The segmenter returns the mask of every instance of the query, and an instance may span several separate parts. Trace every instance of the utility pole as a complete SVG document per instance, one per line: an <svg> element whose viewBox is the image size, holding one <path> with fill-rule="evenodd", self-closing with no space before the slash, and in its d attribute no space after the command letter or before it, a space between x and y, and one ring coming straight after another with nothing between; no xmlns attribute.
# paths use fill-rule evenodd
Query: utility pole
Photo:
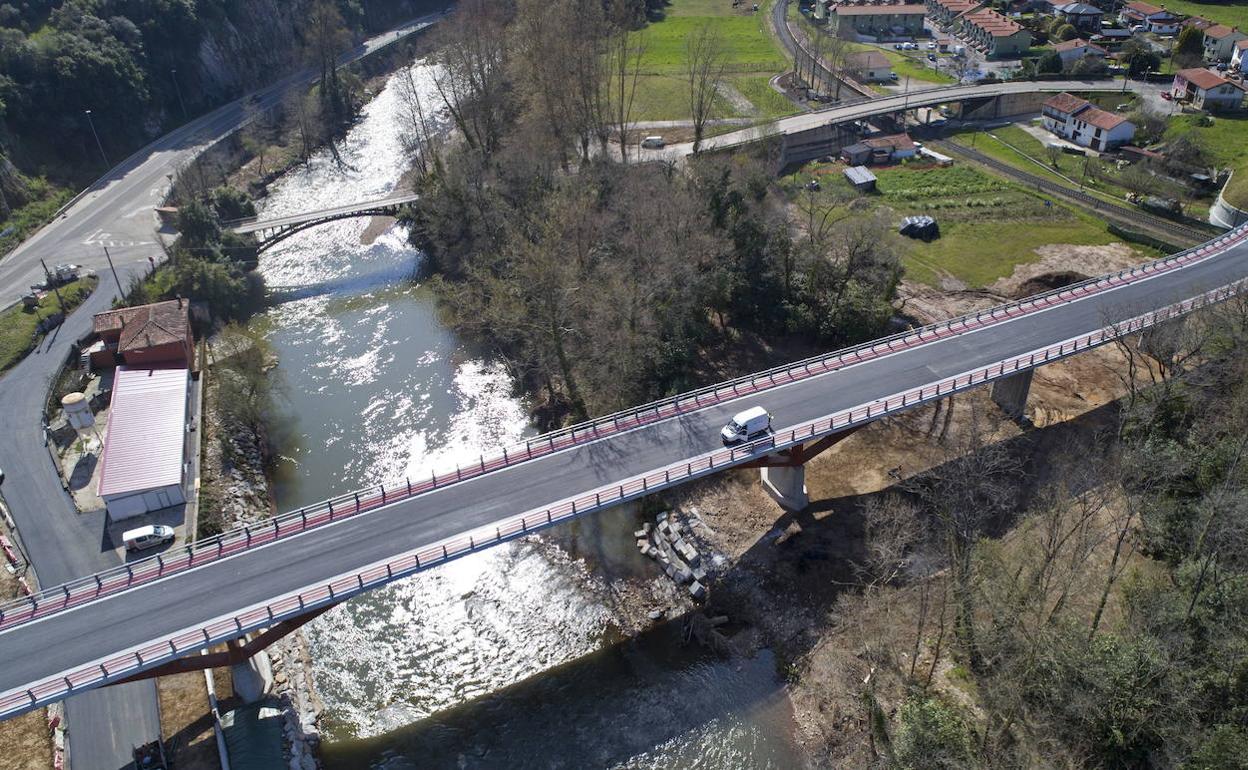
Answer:
<svg viewBox="0 0 1248 770"><path fill-rule="evenodd" d="M104 161L106 168L112 167L105 152L93 122L92 116L92 112L89 108L84 111L87 118L98 149Z"/></svg>
<svg viewBox="0 0 1248 770"><path fill-rule="evenodd" d="M177 72L176 68L171 68L171 73L178 99L184 119L184 120L189 118L182 95L179 82L177 78Z"/></svg>
<svg viewBox="0 0 1248 770"><path fill-rule="evenodd" d="M111 260L111 254L110 256L107 246L103 247L103 248L108 264L113 275L119 292L119 296L124 296L124 292L114 266Z"/></svg>
<svg viewBox="0 0 1248 770"><path fill-rule="evenodd" d="M57 298L61 313L64 315L66 311L63 299L59 292L59 286L56 279L49 270L43 258L41 256L40 261L43 267L48 285L52 287Z"/></svg>

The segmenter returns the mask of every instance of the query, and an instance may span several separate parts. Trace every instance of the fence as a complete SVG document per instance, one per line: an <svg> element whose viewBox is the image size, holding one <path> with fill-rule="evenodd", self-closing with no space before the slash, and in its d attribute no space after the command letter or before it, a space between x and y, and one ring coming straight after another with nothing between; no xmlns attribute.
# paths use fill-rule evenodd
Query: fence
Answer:
<svg viewBox="0 0 1248 770"><path fill-rule="evenodd" d="M485 531L479 530L361 570L183 633L115 656L0 697L0 719L64 697L78 690L126 677L163 662L329 604L338 603L367 590L419 571L595 510L649 494L822 436L840 431L1069 356L1143 330L1161 322L1242 293L1248 285L1245 279L1102 329L916 389L907 390L789 429L750 444L716 451L508 519ZM273 538L279 537L279 526L273 525Z"/></svg>
<svg viewBox="0 0 1248 770"><path fill-rule="evenodd" d="M1248 237L1247 226L1201 246L1153 262L969 315L905 332L856 347L808 359L647 404L539 436L489 457L481 455L476 464L431 474L430 478L381 485L352 492L172 551L120 566L0 605L0 630L65 610L152 580L208 563L301 532L595 440L770 389L949 337L969 332L1168 272L1214 256Z"/></svg>

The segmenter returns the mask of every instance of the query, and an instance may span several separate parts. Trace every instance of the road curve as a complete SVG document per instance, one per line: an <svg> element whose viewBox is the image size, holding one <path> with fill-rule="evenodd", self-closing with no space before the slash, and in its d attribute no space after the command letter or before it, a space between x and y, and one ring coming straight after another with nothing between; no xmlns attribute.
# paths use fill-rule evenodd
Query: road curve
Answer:
<svg viewBox="0 0 1248 770"><path fill-rule="evenodd" d="M473 531L493 528L498 522L662 468L684 463L721 448L718 431L731 415L748 405L761 404L773 413L777 432L973 371L1101 330L1105 327L1248 278L1248 231L1246 227L1221 240L1219 248L1204 248L1191 260L1163 271L1140 271L1129 281L1120 281L978 327L971 326L877 357L778 386L750 396L723 401L565 449L296 534L43 617L0 632L0 691L9 697L35 682L47 681L155 641L166 640L282 596Z"/></svg>
<svg viewBox="0 0 1248 770"><path fill-rule="evenodd" d="M0 262L0 308L16 301L43 277L40 256L50 264L73 262L104 272L108 266L102 250L107 245L117 266L146 262L147 256L159 254L154 208L160 204L177 169L209 147L245 125L250 116L245 105L253 100L264 110L278 105L292 89L307 87L317 78L315 70L306 70L287 76L267 87L218 108L166 134L111 169L51 223L34 234ZM350 63L425 28L442 16L432 13L364 41L339 58L343 64Z"/></svg>

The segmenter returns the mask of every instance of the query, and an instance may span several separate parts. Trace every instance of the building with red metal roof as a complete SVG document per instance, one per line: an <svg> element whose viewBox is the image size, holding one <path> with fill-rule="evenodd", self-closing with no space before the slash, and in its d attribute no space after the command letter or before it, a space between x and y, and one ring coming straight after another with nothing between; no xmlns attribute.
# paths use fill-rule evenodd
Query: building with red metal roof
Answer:
<svg viewBox="0 0 1248 770"><path fill-rule="evenodd" d="M189 371L186 367L138 368L123 365L116 369L97 492L104 500L110 516L114 521L185 503L184 482L186 463Z"/></svg>

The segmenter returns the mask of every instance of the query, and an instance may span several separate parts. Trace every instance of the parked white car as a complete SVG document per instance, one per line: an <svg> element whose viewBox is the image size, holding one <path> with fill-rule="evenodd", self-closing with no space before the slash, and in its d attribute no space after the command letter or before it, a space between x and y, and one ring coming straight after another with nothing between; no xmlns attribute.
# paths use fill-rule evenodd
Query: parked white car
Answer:
<svg viewBox="0 0 1248 770"><path fill-rule="evenodd" d="M175 534L173 528L163 525L149 525L124 532L122 536L126 551L137 551L157 546L174 540Z"/></svg>

